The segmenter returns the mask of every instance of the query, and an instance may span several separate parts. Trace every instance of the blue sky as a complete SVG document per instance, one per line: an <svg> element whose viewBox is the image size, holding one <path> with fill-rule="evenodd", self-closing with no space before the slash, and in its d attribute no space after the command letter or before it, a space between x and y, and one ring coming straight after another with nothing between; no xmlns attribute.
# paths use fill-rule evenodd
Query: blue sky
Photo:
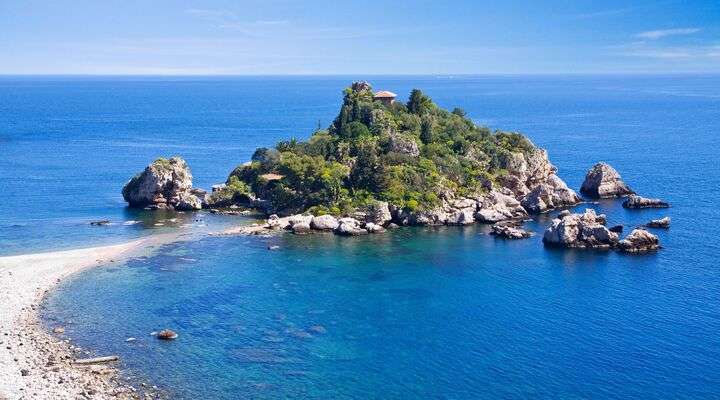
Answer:
<svg viewBox="0 0 720 400"><path fill-rule="evenodd" d="M512 1L364 1L161 1L67 0L45 1L0 1L0 74L475 74L570 73L720 73L720 1Z"/></svg>

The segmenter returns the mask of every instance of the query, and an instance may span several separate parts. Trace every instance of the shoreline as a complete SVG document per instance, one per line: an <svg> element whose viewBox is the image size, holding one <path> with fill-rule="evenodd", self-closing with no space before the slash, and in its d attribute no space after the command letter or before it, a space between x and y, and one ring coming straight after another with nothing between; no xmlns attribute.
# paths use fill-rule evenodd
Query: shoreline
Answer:
<svg viewBox="0 0 720 400"><path fill-rule="evenodd" d="M87 269L125 260L150 253L162 245L183 240L190 233L181 232L154 235L119 244L85 248L0 257L0 400L11 399L74 399L81 398L104 399L155 398L153 392L141 393L120 378L118 369L111 365L87 366L76 366L71 362L81 356L69 340L44 329L39 317L40 305L45 297L61 280Z"/></svg>

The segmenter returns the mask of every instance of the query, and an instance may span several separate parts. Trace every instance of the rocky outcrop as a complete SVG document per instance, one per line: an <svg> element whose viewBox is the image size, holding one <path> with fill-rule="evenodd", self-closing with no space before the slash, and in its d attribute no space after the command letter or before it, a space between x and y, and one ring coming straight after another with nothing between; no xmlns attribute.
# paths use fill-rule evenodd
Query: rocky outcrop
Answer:
<svg viewBox="0 0 720 400"><path fill-rule="evenodd" d="M623 181L617 171L609 165L603 162L599 162L592 167L587 173L580 190L582 194L594 198L608 198L625 196L635 193Z"/></svg>
<svg viewBox="0 0 720 400"><path fill-rule="evenodd" d="M534 213L542 213L557 208L575 205L581 201L580 197L571 189L556 175L550 175L545 182L538 185L525 196L521 201L522 206L529 212Z"/></svg>
<svg viewBox="0 0 720 400"><path fill-rule="evenodd" d="M531 233L519 227L509 224L501 223L497 223L491 226L491 234L502 238L509 239L523 239L531 237L532 235Z"/></svg>
<svg viewBox="0 0 720 400"><path fill-rule="evenodd" d="M319 216L312 217L311 224L312 229L323 231L332 231L337 228L339 224L336 218L330 215L323 215Z"/></svg>
<svg viewBox="0 0 720 400"><path fill-rule="evenodd" d="M392 216L388 202L381 201L377 201L369 206L368 206L365 219L367 223L373 223L382 226L384 226L392 220Z"/></svg>
<svg viewBox="0 0 720 400"><path fill-rule="evenodd" d="M636 195L631 195L621 204L625 208L633 209L646 208L668 208L670 205L666 202L659 199L646 198Z"/></svg>
<svg viewBox="0 0 720 400"><path fill-rule="evenodd" d="M496 191L492 191L478 200L478 208L474 215L475 219L479 222L486 223L494 223L505 220L512 219L526 219L528 215L525 209L518 200L506 194Z"/></svg>
<svg viewBox="0 0 720 400"><path fill-rule="evenodd" d="M159 159L150 164L144 171L131 179L122 189L123 197L130 207L158 209L194 210L201 209L207 202L207 192L192 187L192 176L189 168L184 160L178 157L168 159Z"/></svg>
<svg viewBox="0 0 720 400"><path fill-rule="evenodd" d="M339 224L335 231L338 235L352 236L363 235L368 233L367 229L362 228L360 224L356 219L352 218L341 218L338 220Z"/></svg>
<svg viewBox="0 0 720 400"><path fill-rule="evenodd" d="M627 237L619 242L618 246L621 251L631 253L637 253L658 250L660 247L659 240L657 236L643 229L634 229Z"/></svg>
<svg viewBox="0 0 720 400"><path fill-rule="evenodd" d="M668 229L670 226L671 221L670 217L664 217L664 218L652 220L648 223L646 225L647 227L656 228Z"/></svg>
<svg viewBox="0 0 720 400"><path fill-rule="evenodd" d="M606 249L614 247L618 241L618 235L604 227L605 219L604 215L597 215L593 209L586 209L585 213L581 214L562 213L560 217L553 220L551 224L544 232L543 241L546 245L570 248L599 248Z"/></svg>
<svg viewBox="0 0 720 400"><path fill-rule="evenodd" d="M420 152L418 144L412 137L406 136L399 134L394 134L390 136L388 146L389 151L396 153L407 155L412 157L416 157L420 155Z"/></svg>
<svg viewBox="0 0 720 400"><path fill-rule="evenodd" d="M504 189L509 191L521 204L528 213L542 213L556 208L575 205L581 202L581 198L556 175L558 169L549 162L547 152L543 149L536 149L527 154L517 153L510 153L501 160L501 166L508 171L508 174L498 178L499 185Z"/></svg>

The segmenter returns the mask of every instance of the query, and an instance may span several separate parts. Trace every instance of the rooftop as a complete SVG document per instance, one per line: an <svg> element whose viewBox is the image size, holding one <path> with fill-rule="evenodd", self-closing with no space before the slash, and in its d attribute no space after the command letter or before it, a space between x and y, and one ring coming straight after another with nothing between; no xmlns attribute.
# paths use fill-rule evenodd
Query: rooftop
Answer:
<svg viewBox="0 0 720 400"><path fill-rule="evenodd" d="M395 98L398 96L394 93L389 91L379 91L374 94L374 98L378 99L379 98Z"/></svg>

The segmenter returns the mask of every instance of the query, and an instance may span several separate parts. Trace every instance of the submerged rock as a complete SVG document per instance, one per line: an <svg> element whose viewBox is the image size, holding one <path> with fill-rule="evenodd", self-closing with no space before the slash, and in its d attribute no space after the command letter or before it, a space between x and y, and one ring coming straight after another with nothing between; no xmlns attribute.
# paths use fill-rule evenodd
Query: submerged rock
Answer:
<svg viewBox="0 0 720 400"><path fill-rule="evenodd" d="M645 208L668 208L670 205L666 202L659 199L647 198L642 197L637 195L630 195L622 204L623 207L632 209Z"/></svg>
<svg viewBox="0 0 720 400"><path fill-rule="evenodd" d="M635 193L622 180L618 172L611 166L603 162L599 162L592 167L587 173L584 181L580 189L581 193L593 198L606 198L627 196Z"/></svg>
<svg viewBox="0 0 720 400"><path fill-rule="evenodd" d="M658 237L644 229L634 229L627 237L619 242L618 246L621 251L632 253L646 252L656 250L660 248Z"/></svg>
<svg viewBox="0 0 720 400"><path fill-rule="evenodd" d="M593 209L586 209L585 214L566 214L561 218L554 219L544 232L543 241L546 245L570 248L598 248L607 249L615 246L618 241L618 234L609 230L604 226L605 219L604 215L597 215Z"/></svg>
<svg viewBox="0 0 720 400"><path fill-rule="evenodd" d="M670 226L671 221L670 217L664 217L664 218L652 220L648 223L646 225L647 227L658 228L668 229Z"/></svg>
<svg viewBox="0 0 720 400"><path fill-rule="evenodd" d="M165 208L183 210L199 210L207 201L207 195L203 190L192 188L192 176L189 168L184 160L178 157L167 159L160 158L152 163L141 173L132 178L122 189L123 197L130 207L158 209Z"/></svg>

